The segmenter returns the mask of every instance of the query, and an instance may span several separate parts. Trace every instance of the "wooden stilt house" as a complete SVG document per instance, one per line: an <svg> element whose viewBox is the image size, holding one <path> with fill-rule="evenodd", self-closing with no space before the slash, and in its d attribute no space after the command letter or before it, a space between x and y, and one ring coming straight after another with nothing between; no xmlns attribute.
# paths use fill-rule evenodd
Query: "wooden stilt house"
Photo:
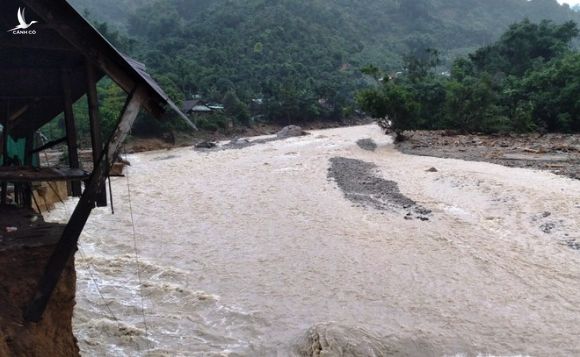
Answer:
<svg viewBox="0 0 580 357"><path fill-rule="evenodd" d="M65 0L3 0L0 4L0 123L2 127L2 160L0 170L0 231L0 255L15 247L54 244L53 252L43 268L34 293L22 308L25 321L39 321L62 272L76 250L78 238L93 208L107 204L105 181L111 166L140 110L143 109L161 120L170 110L187 120L158 85L145 71L144 66L119 52ZM69 180L72 195L80 198L68 224L62 225L26 220L34 203L31 186L33 182ZM103 138L96 84L104 76L108 77L127 93L127 99L111 137ZM79 162L77 126L72 104L85 97L90 122L93 169L90 173L82 169ZM42 167L35 162L34 155L64 142L67 148L67 164L63 167ZM63 115L66 135L40 146L33 140L36 131L59 115ZM27 222L18 227L20 221Z"/></svg>

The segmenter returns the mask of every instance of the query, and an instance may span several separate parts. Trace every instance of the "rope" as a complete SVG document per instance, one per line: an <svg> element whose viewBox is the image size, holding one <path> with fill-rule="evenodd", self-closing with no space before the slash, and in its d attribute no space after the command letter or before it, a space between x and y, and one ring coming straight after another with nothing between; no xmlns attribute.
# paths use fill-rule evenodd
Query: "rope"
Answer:
<svg viewBox="0 0 580 357"><path fill-rule="evenodd" d="M133 240L133 245L137 267L137 272L139 283L139 292L141 303L141 312L145 329L145 336L147 339L149 334L144 305L144 299L142 291L142 286L141 271L136 239L136 230L134 220L131 198L130 184L128 175L126 175L127 179L128 199L132 224ZM120 321L114 313L105 298L94 274L95 269L93 264L88 259L79 242L78 250L87 266L90 279L95 287L99 296L103 303L109 315L109 318L115 321L118 329L121 330ZM50 182L48 182L48 186L55 194L60 202L63 204L66 216L69 215L67 204ZM111 179L108 176L111 201L111 206L113 203ZM49 163L48 155L44 151L44 157L47 163ZM138 351L141 352L138 342L136 345ZM114 215L114 210L112 207L112 212Z"/></svg>
<svg viewBox="0 0 580 357"><path fill-rule="evenodd" d="M79 246L79 252L82 258L86 263L89 269L88 270L90 278L94 285L102 301L109 313L111 319L115 321L119 330L121 330L120 320L116 316L111 309L102 292L100 288L94 275L94 266L89 262L80 245Z"/></svg>
<svg viewBox="0 0 580 357"><path fill-rule="evenodd" d="M125 175L127 184L128 200L130 215L132 226L133 246L135 255L135 259L137 268L137 273L139 284L139 292L141 303L141 312L144 324L145 334L146 339L148 339L149 334L147 321L145 311L143 291L142 290L143 287L141 275L141 266L138 251L136 237L136 230L134 217L132 205L131 192L129 175L128 173Z"/></svg>
<svg viewBox="0 0 580 357"><path fill-rule="evenodd" d="M116 316L111 309L101 290L96 278L94 274L95 268L93 264L88 260L86 255L83 250L79 242L78 248L82 258L86 264L88 268L88 272L91 280L95 287L102 301L110 316L109 316L117 325L117 329L121 330L120 320ZM60 196L58 192L49 184L49 185L54 191L54 192L64 207L65 215L69 217L69 212L68 207L66 203Z"/></svg>

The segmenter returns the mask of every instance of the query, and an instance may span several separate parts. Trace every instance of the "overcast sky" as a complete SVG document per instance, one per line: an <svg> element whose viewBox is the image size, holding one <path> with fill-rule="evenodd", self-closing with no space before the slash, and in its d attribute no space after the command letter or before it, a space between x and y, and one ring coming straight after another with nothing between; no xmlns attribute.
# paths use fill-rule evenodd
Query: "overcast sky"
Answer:
<svg viewBox="0 0 580 357"><path fill-rule="evenodd" d="M557 0L561 3L567 3L571 5L573 5L580 4L580 0Z"/></svg>

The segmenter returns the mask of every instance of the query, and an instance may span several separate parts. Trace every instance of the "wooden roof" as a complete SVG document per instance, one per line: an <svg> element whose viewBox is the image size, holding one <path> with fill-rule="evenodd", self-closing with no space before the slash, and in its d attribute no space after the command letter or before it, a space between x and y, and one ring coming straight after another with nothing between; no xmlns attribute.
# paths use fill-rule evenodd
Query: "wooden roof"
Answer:
<svg viewBox="0 0 580 357"><path fill-rule="evenodd" d="M155 117L160 118L170 109L185 117L155 81L146 73L144 65L120 53L65 0L3 0L0 4L0 118L12 118L10 124L12 136L22 136L41 127L64 110L63 89L63 72L67 72L70 79L73 101L79 100L87 91L86 69L88 63L98 68L98 79L107 75L128 93L138 86L145 90L147 99L142 106ZM26 22L39 21L27 30L33 30L35 34L15 34L9 31L19 24L17 16L19 8L25 8L25 18Z"/></svg>

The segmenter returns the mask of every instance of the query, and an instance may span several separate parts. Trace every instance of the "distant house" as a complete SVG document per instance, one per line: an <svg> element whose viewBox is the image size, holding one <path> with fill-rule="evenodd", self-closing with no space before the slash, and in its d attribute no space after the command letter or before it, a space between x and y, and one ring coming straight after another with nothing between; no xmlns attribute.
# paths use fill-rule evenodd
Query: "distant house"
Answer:
<svg viewBox="0 0 580 357"><path fill-rule="evenodd" d="M184 102L181 109L185 114L190 115L194 115L209 114L215 112L220 112L224 110L224 106L220 104L211 103L207 103L200 99L193 99Z"/></svg>

